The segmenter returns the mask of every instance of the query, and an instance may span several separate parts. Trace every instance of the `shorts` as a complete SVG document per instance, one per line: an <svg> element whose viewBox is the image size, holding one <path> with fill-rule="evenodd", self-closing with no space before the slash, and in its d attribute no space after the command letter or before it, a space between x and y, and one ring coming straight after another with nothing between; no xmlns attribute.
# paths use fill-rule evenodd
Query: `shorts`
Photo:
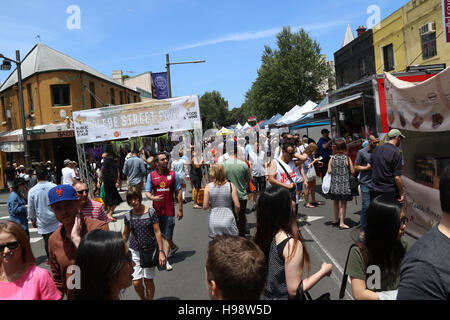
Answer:
<svg viewBox="0 0 450 320"><path fill-rule="evenodd" d="M296 183L297 188L295 189L298 191L302 191L303 189L303 182L299 183Z"/></svg>
<svg viewBox="0 0 450 320"><path fill-rule="evenodd" d="M260 177L253 177L252 181L254 186L255 186L256 190L256 192L264 192L266 189L266 177L264 176Z"/></svg>
<svg viewBox="0 0 450 320"><path fill-rule="evenodd" d="M140 260L139 251L136 251L130 248L129 247L129 251L130 251L132 255L132 259L135 264L134 269L134 271L132 275L133 276L133 280L138 280L143 278L150 279L154 279L155 275L155 271L156 267L146 268L142 268L140 265Z"/></svg>
<svg viewBox="0 0 450 320"><path fill-rule="evenodd" d="M173 216L158 216L159 220L160 229L163 237L167 240L172 241L174 228L175 226L175 217Z"/></svg>

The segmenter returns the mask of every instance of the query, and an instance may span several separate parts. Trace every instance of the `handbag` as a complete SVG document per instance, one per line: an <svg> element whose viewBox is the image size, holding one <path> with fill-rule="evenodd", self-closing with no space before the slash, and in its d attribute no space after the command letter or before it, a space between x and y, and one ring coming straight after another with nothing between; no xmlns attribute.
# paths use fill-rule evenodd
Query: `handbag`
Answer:
<svg viewBox="0 0 450 320"><path fill-rule="evenodd" d="M329 292L323 294L316 299L313 299L309 293L310 292L304 292L303 289L303 281L301 281L297 289L297 291L296 296L292 299L290 300L303 300L301 301L310 300L331 300L331 296Z"/></svg>
<svg viewBox="0 0 450 320"><path fill-rule="evenodd" d="M160 250L158 244L156 240L151 244L147 246L141 246L140 244L137 236L135 236L135 238L138 244L139 250L140 262L140 266L143 268L149 268L154 267L159 265L159 254ZM133 214L130 211L130 225L131 227L131 223ZM151 215L152 214L149 208L149 215Z"/></svg>
<svg viewBox="0 0 450 320"><path fill-rule="evenodd" d="M355 176L351 174L350 166L349 162L347 166L349 173L349 180L351 195L353 196L357 196L359 195L358 188L358 180ZM347 156L348 160L350 159Z"/></svg>
<svg viewBox="0 0 450 320"><path fill-rule="evenodd" d="M289 189L290 197L291 195L291 200L297 203L297 199L296 188L295 185L293 189ZM288 179L289 177L290 182L295 184L293 180L283 165L276 159L276 160L280 165L283 169L287 175Z"/></svg>
<svg viewBox="0 0 450 320"><path fill-rule="evenodd" d="M316 174L314 166L311 166L308 170L306 176L307 181L309 181L313 180L316 176Z"/></svg>
<svg viewBox="0 0 450 320"><path fill-rule="evenodd" d="M331 185L331 175L327 172L324 178L323 177L322 186L322 192L325 194L329 193Z"/></svg>
<svg viewBox="0 0 450 320"><path fill-rule="evenodd" d="M357 246L358 246L361 252L363 259L364 266L364 270L367 270L368 262L368 252L366 247L364 243L362 242L357 242L353 244L352 244L349 249L346 261L341 284L339 296L339 299L343 299L344 296L347 283L348 276L346 273L349 258L352 247Z"/></svg>

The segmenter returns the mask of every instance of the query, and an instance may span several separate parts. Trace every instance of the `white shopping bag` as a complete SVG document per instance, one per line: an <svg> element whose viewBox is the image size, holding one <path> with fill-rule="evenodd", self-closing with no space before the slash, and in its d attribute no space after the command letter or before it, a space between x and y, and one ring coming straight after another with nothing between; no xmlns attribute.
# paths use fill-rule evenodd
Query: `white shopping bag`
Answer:
<svg viewBox="0 0 450 320"><path fill-rule="evenodd" d="M325 194L329 193L330 189L331 181L331 176L328 172L323 179L322 184L322 190L324 194Z"/></svg>

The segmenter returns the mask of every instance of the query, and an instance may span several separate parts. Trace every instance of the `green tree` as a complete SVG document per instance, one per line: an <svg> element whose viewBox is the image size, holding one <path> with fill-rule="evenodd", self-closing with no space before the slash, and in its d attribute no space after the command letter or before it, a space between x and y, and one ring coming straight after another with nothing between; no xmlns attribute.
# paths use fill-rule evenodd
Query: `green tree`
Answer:
<svg viewBox="0 0 450 320"><path fill-rule="evenodd" d="M204 130L213 128L213 121L219 127L226 125L226 123L228 116L228 102L223 98L219 92L215 90L211 92L206 92L201 96L199 100L200 112L201 116L205 119L205 126Z"/></svg>
<svg viewBox="0 0 450 320"><path fill-rule="evenodd" d="M318 102L322 94L320 89L325 83L332 82L333 76L331 70L326 63L326 59L321 53L320 45L311 39L308 33L302 28L296 33L292 33L290 27L285 27L277 36L277 44L278 48L274 50L266 45L262 55L262 64L258 72L257 78L248 92L244 103L241 107L246 114L256 115L258 119L267 119L277 113L283 114L296 105L302 105L309 100Z"/></svg>

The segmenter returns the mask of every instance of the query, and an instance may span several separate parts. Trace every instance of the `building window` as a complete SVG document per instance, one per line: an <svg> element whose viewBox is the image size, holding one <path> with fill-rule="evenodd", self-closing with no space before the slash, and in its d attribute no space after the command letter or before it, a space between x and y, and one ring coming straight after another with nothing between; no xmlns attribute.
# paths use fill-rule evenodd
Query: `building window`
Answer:
<svg viewBox="0 0 450 320"><path fill-rule="evenodd" d="M422 51L423 59L427 59L433 57L437 55L436 40L436 32L432 32L430 33L421 35Z"/></svg>
<svg viewBox="0 0 450 320"><path fill-rule="evenodd" d="M89 83L90 99L90 104L92 109L96 107L95 98L95 85L93 81L90 81Z"/></svg>
<svg viewBox="0 0 450 320"><path fill-rule="evenodd" d="M119 91L119 101L120 105L123 105L124 103L124 96L123 91Z"/></svg>
<svg viewBox="0 0 450 320"><path fill-rule="evenodd" d="M138 101L137 96L134 96L134 102L137 103Z"/></svg>
<svg viewBox="0 0 450 320"><path fill-rule="evenodd" d="M127 103L130 104L131 103L130 94L127 94Z"/></svg>
<svg viewBox="0 0 450 320"><path fill-rule="evenodd" d="M34 113L34 109L33 96L32 92L31 83L30 83L25 87L27 87L27 91L29 99L29 107L30 113Z"/></svg>
<svg viewBox="0 0 450 320"><path fill-rule="evenodd" d="M51 85L52 103L53 106L66 106L70 105L70 85Z"/></svg>
<svg viewBox="0 0 450 320"><path fill-rule="evenodd" d="M115 102L115 93L114 88L110 88L110 94L111 104L113 105L117 104Z"/></svg>
<svg viewBox="0 0 450 320"><path fill-rule="evenodd" d="M393 46L394 45L390 44L384 47L383 46L383 51L384 67L384 71L390 71L395 69L394 64L394 55Z"/></svg>
<svg viewBox="0 0 450 320"><path fill-rule="evenodd" d="M364 77L367 73L367 70L366 63L365 59L360 59L359 62L360 77Z"/></svg>

